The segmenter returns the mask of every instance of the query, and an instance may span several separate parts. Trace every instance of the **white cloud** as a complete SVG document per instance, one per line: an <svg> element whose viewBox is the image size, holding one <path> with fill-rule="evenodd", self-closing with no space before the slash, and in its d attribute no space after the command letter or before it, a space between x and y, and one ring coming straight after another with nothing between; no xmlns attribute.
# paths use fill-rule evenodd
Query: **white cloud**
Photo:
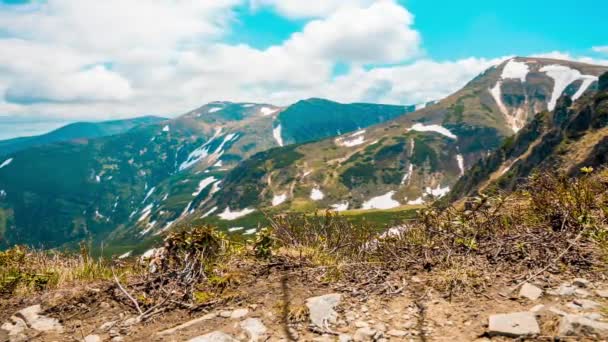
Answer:
<svg viewBox="0 0 608 342"><path fill-rule="evenodd" d="M543 53L535 54L531 57L548 58L566 60L591 64L602 65L608 65L608 60L602 59L593 58L584 56L574 56L567 52L555 51Z"/></svg>
<svg viewBox="0 0 608 342"><path fill-rule="evenodd" d="M608 54L608 46L595 46L591 49L595 52L601 53L605 53Z"/></svg>
<svg viewBox="0 0 608 342"><path fill-rule="evenodd" d="M256 10L261 7L266 6L274 8L278 12L290 18L299 18L322 17L327 16L344 7L365 7L377 1L378 0L330 0L316 1L294 0L251 0L250 3L253 10Z"/></svg>

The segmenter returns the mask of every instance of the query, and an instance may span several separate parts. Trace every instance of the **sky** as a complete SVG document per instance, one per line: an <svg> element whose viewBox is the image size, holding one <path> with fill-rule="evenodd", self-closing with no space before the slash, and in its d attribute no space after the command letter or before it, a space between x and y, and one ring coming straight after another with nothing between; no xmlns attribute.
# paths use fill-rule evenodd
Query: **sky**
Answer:
<svg viewBox="0 0 608 342"><path fill-rule="evenodd" d="M146 115L175 116L212 101L221 100L286 105L309 97L321 97L343 102L378 102L396 104L414 104L439 99L455 91L480 72L511 56L547 56L608 65L608 34L605 24L608 1L578 0L575 4L561 0L466 0L456 1L396 0L7 0L0 1L0 138L42 132L59 123L80 120L102 120Z"/></svg>

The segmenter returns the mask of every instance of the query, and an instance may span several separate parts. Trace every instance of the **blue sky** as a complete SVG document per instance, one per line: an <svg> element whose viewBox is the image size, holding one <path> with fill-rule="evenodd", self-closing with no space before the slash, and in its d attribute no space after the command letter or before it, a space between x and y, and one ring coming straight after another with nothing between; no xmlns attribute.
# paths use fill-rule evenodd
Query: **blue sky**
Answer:
<svg viewBox="0 0 608 342"><path fill-rule="evenodd" d="M48 0L42 1L0 0L0 102L0 122L37 122L36 127L45 127L44 122L110 119L148 114L174 116L214 100L250 101L286 105L306 97L323 97L344 102L364 101L405 104L414 104L437 99L450 94L480 72L512 55L538 55L596 63L608 63L608 36L605 24L608 2L580 0L575 3L559 0L461 1L395 0L218 0L210 1L188 0ZM25 134L17 128L12 135Z"/></svg>

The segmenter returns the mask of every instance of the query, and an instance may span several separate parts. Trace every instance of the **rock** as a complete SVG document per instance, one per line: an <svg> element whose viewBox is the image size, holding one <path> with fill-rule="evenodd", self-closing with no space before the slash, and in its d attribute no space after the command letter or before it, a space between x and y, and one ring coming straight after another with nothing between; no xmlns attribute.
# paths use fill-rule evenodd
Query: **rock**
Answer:
<svg viewBox="0 0 608 342"><path fill-rule="evenodd" d="M389 330L387 333L388 336L393 337L403 337L407 335L407 333L406 331L393 329L394 330Z"/></svg>
<svg viewBox="0 0 608 342"><path fill-rule="evenodd" d="M98 330L102 332L106 332L110 330L111 328L115 326L117 322L115 321L110 321L101 325L98 329Z"/></svg>
<svg viewBox="0 0 608 342"><path fill-rule="evenodd" d="M127 327L140 323L140 319L137 317L133 317L126 320L122 323L122 326Z"/></svg>
<svg viewBox="0 0 608 342"><path fill-rule="evenodd" d="M10 317L11 321L12 322L7 322L0 326L0 329L7 331L9 336L17 336L21 334L27 329L27 325L25 321L22 319L15 316Z"/></svg>
<svg viewBox="0 0 608 342"><path fill-rule="evenodd" d="M226 318L230 318L232 315L232 311L226 310L219 312L219 317Z"/></svg>
<svg viewBox="0 0 608 342"><path fill-rule="evenodd" d="M524 283L522 287L520 289L519 296L522 297L526 298L530 300L536 300L540 298L542 294L543 291L539 288L529 283Z"/></svg>
<svg viewBox="0 0 608 342"><path fill-rule="evenodd" d="M111 341L112 342L122 342L124 341L124 337L120 336L116 336L112 338Z"/></svg>
<svg viewBox="0 0 608 342"><path fill-rule="evenodd" d="M583 278L575 278L572 283L575 286L581 288L588 288L590 284L591 283L587 280Z"/></svg>
<svg viewBox="0 0 608 342"><path fill-rule="evenodd" d="M354 324L355 327L358 328L368 327L370 325L367 322L363 321L356 321Z"/></svg>
<svg viewBox="0 0 608 342"><path fill-rule="evenodd" d="M239 319L244 317L248 315L249 311L248 309L239 309L235 310L231 313L230 318L235 319Z"/></svg>
<svg viewBox="0 0 608 342"><path fill-rule="evenodd" d="M326 330L329 324L334 324L337 319L337 313L334 309L340 302L341 298L341 294L329 294L317 297L308 298L306 301L306 305L309 310L309 315L311 323L318 328Z"/></svg>
<svg viewBox="0 0 608 342"><path fill-rule="evenodd" d="M295 341L299 340L300 335L299 335L298 331L294 328L293 327L289 327L288 330L288 334L290 338L290 340L295 340Z"/></svg>
<svg viewBox="0 0 608 342"><path fill-rule="evenodd" d="M577 288L575 291L575 295L580 297L585 298L590 296L590 293L587 291L581 288Z"/></svg>
<svg viewBox="0 0 608 342"><path fill-rule="evenodd" d="M569 296L574 295L576 291L576 287L566 284L562 284L557 290L557 295L560 296Z"/></svg>
<svg viewBox="0 0 608 342"><path fill-rule="evenodd" d="M238 342L238 340L237 340L231 336L222 332L216 331L207 334L190 339L188 342Z"/></svg>
<svg viewBox="0 0 608 342"><path fill-rule="evenodd" d="M102 340L100 336L98 335L89 335L84 338L84 342L101 342Z"/></svg>
<svg viewBox="0 0 608 342"><path fill-rule="evenodd" d="M352 342L353 340L352 336L351 336L347 334L340 334L338 337L338 342Z"/></svg>
<svg viewBox="0 0 608 342"><path fill-rule="evenodd" d="M313 338L313 342L334 342L334 340L331 336L327 335L321 335L323 336Z"/></svg>
<svg viewBox="0 0 608 342"><path fill-rule="evenodd" d="M267 330L266 326L263 323L260 319L254 318L249 318L239 323L240 327L245 330L249 337L249 341L255 342L262 338L266 334Z"/></svg>
<svg viewBox="0 0 608 342"><path fill-rule="evenodd" d="M180 330L182 330L191 326L199 323L205 321L213 319L217 317L217 313L209 313L205 315L187 322L172 328L158 332L157 335L170 335Z"/></svg>
<svg viewBox="0 0 608 342"><path fill-rule="evenodd" d="M602 298L608 298L608 290L597 290L595 291L598 296Z"/></svg>
<svg viewBox="0 0 608 342"><path fill-rule="evenodd" d="M110 309L111 307L111 305L110 304L106 302L102 302L101 304L100 302L100 308L103 309Z"/></svg>
<svg viewBox="0 0 608 342"><path fill-rule="evenodd" d="M28 326L35 330L39 331L44 332L54 331L59 333L63 331L63 327L57 319L48 317L41 315L42 309L40 305L36 305L20 310L16 315L21 318L26 322Z"/></svg>
<svg viewBox="0 0 608 342"><path fill-rule="evenodd" d="M577 299L573 301L573 304L581 309L585 310L589 310L594 309L600 306L600 304L594 301L585 299Z"/></svg>
<svg viewBox="0 0 608 342"><path fill-rule="evenodd" d="M598 322L582 316L574 315L567 315L561 318L559 329L559 336L594 336L598 338L604 338L608 337L608 323Z"/></svg>
<svg viewBox="0 0 608 342"><path fill-rule="evenodd" d="M536 335L540 333L540 329L534 314L530 312L515 312L517 313L503 314L497 314L489 317L489 324L488 333L492 336L500 336L515 337Z"/></svg>
<svg viewBox="0 0 608 342"><path fill-rule="evenodd" d="M540 305L537 305L533 307L528 311L536 313L543 311L545 308L546 307L542 304L538 304Z"/></svg>
<svg viewBox="0 0 608 342"><path fill-rule="evenodd" d="M354 341L358 342L373 341L376 331L373 329L369 327L358 328L353 337Z"/></svg>

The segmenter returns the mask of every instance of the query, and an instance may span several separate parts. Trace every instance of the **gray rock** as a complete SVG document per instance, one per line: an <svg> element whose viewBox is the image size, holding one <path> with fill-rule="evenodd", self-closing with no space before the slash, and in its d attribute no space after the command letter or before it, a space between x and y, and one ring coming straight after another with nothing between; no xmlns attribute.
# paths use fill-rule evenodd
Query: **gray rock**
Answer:
<svg viewBox="0 0 608 342"><path fill-rule="evenodd" d="M219 313L219 317L225 318L229 318L231 317L233 312L228 310L224 310Z"/></svg>
<svg viewBox="0 0 608 342"><path fill-rule="evenodd" d="M15 316L10 317L11 321L12 322L7 322L0 326L0 329L7 331L9 336L16 336L21 334L27 329L27 325L24 320Z"/></svg>
<svg viewBox="0 0 608 342"><path fill-rule="evenodd" d="M541 304L539 304L533 307L529 310L531 312L538 313L544 310L545 309L545 305Z"/></svg>
<svg viewBox="0 0 608 342"><path fill-rule="evenodd" d="M493 336L502 336L515 337L536 335L540 333L540 329L535 317L534 313L528 312L518 312L514 313L493 315L489 317L489 324L488 333Z"/></svg>
<svg viewBox="0 0 608 342"><path fill-rule="evenodd" d="M572 283L574 286L582 288L586 288L590 286L590 282L587 280L583 278L575 278Z"/></svg>
<svg viewBox="0 0 608 342"><path fill-rule="evenodd" d="M216 331L207 334L190 339L188 342L238 342L238 340L229 335L222 332Z"/></svg>
<svg viewBox="0 0 608 342"><path fill-rule="evenodd" d="M84 342L101 342L102 340L100 336L98 335L89 335L84 338Z"/></svg>
<svg viewBox="0 0 608 342"><path fill-rule="evenodd" d="M356 342L360 342L373 341L375 336L377 332L373 329L369 327L364 327L356 330L355 335L354 333L353 340Z"/></svg>
<svg viewBox="0 0 608 342"><path fill-rule="evenodd" d="M370 325L367 322L363 321L356 321L354 324L355 327L358 328L368 327Z"/></svg>
<svg viewBox="0 0 608 342"><path fill-rule="evenodd" d="M575 291L575 295L579 297L585 298L590 296L590 293L588 291L581 288L577 288Z"/></svg>
<svg viewBox="0 0 608 342"><path fill-rule="evenodd" d="M400 330L392 329L387 332L387 335L391 337L403 337L407 335L407 332L402 330Z"/></svg>
<svg viewBox="0 0 608 342"><path fill-rule="evenodd" d="M112 342L122 342L124 341L124 337L120 336L116 336L112 338L111 341Z"/></svg>
<svg viewBox="0 0 608 342"><path fill-rule="evenodd" d="M530 300L536 300L540 298L542 294L543 291L539 288L529 283L524 283L522 287L520 289L519 296L522 297L526 298Z"/></svg>
<svg viewBox="0 0 608 342"><path fill-rule="evenodd" d="M254 318L249 318L239 323L240 327L247 333L249 337L249 341L255 342L263 338L267 331L266 327L260 319Z"/></svg>
<svg viewBox="0 0 608 342"><path fill-rule="evenodd" d="M559 329L559 336L594 336L598 338L604 338L608 337L608 323L598 322L582 316L574 315L567 315L561 318Z"/></svg>
<svg viewBox="0 0 608 342"><path fill-rule="evenodd" d="M98 331L105 332L109 331L109 330L115 326L117 322L115 321L109 321L101 325L98 329Z"/></svg>
<svg viewBox="0 0 608 342"><path fill-rule="evenodd" d="M236 309L231 313L230 318L235 319L239 319L244 317L248 315L249 314L249 310L247 309Z"/></svg>
<svg viewBox="0 0 608 342"><path fill-rule="evenodd" d="M337 319L337 313L334 309L340 302L341 298L341 294L329 294L317 297L308 298L306 301L306 306L308 307L310 320L313 325L320 329L327 330L330 324L334 324Z"/></svg>
<svg viewBox="0 0 608 342"><path fill-rule="evenodd" d="M556 291L556 295L561 296L570 296L574 295L576 291L576 287L566 284L562 284Z"/></svg>
<svg viewBox="0 0 608 342"><path fill-rule="evenodd" d="M338 337L338 342L352 342L353 340L352 336L351 336L347 334L340 334Z"/></svg>
<svg viewBox="0 0 608 342"><path fill-rule="evenodd" d="M36 305L20 310L16 315L21 318L26 322L28 326L35 330L43 332L54 331L59 333L63 331L63 327L62 326L57 319L48 317L41 315L42 309L40 305Z"/></svg>
<svg viewBox="0 0 608 342"><path fill-rule="evenodd" d="M597 308L601 306L600 304L594 301L585 299L577 299L573 301L573 304L581 309L585 310L589 310Z"/></svg>

